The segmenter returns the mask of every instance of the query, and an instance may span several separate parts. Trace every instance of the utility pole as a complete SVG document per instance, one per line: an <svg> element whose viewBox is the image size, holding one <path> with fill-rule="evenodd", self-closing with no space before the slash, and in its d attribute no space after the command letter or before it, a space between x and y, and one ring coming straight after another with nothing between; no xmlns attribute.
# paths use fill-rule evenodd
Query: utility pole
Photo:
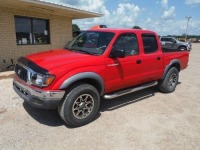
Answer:
<svg viewBox="0 0 200 150"><path fill-rule="evenodd" d="M185 43L187 39L188 26L189 22L192 17L191 16L189 17L186 16L185 18L187 19L187 23L185 36Z"/></svg>

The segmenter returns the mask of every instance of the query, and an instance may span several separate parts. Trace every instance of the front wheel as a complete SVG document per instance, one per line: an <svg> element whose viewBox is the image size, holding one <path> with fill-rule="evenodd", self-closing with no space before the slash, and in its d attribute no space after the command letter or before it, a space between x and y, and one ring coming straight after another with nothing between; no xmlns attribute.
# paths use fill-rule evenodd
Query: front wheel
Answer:
<svg viewBox="0 0 200 150"><path fill-rule="evenodd" d="M160 80L159 84L158 86L160 91L166 93L170 93L174 91L177 85L179 76L179 72L177 68L174 67L170 69L163 80Z"/></svg>
<svg viewBox="0 0 200 150"><path fill-rule="evenodd" d="M183 51L187 50L187 48L183 46L179 47L179 50L183 50Z"/></svg>
<svg viewBox="0 0 200 150"><path fill-rule="evenodd" d="M68 126L73 127L78 127L86 124L92 121L97 114L99 109L100 102L100 98L99 93L96 88L89 84L81 83L80 83L73 86L72 86L68 93L66 95L63 101L60 105L58 109L58 111L62 119L66 122Z"/></svg>

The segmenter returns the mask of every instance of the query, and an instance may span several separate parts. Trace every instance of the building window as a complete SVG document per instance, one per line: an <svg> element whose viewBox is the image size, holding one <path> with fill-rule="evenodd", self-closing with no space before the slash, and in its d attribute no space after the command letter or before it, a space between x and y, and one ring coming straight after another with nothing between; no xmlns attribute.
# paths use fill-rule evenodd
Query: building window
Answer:
<svg viewBox="0 0 200 150"><path fill-rule="evenodd" d="M16 38L16 42L18 45L39 44L50 44L49 27L49 20L43 19L31 18L25 17L15 16L15 24Z"/></svg>

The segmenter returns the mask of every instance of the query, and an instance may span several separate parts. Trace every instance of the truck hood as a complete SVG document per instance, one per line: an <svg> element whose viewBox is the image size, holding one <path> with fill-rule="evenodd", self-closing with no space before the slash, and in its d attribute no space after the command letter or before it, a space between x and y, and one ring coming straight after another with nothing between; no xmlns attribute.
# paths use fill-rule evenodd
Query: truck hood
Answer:
<svg viewBox="0 0 200 150"><path fill-rule="evenodd" d="M70 63L81 62L84 58L84 60L88 60L90 58L95 56L87 54L75 52L64 49L60 49L58 50L53 50L42 52L37 53L29 55L26 56L26 58L30 60L39 66L45 69L50 70L54 68L59 67L63 65L70 64Z"/></svg>

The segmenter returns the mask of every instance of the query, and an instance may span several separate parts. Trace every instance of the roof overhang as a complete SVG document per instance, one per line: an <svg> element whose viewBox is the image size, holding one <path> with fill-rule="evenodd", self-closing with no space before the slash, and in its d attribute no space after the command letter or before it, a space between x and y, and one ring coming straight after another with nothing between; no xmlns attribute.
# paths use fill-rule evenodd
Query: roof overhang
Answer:
<svg viewBox="0 0 200 150"><path fill-rule="evenodd" d="M47 2L39 0L0 0L0 7L12 8L19 9L23 10L28 11L36 12L49 14L58 15L69 17L73 19L79 19L88 18L99 17L103 16L103 14L92 12L73 7L73 6L68 5L54 4L56 3Z"/></svg>

